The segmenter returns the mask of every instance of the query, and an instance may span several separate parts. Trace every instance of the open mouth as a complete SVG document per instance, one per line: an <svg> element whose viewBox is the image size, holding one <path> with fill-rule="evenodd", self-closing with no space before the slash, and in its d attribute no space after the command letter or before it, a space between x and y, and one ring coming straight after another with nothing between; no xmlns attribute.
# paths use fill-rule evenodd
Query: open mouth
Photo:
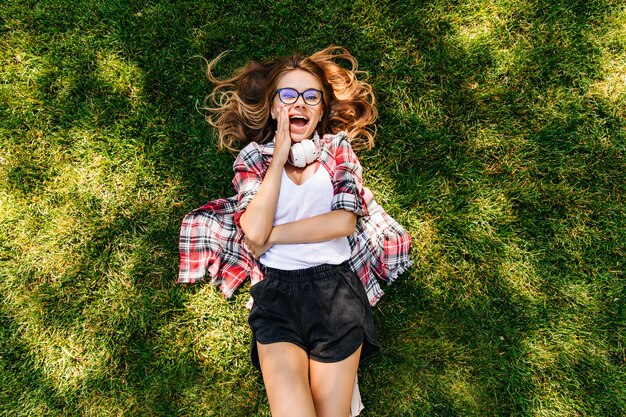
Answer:
<svg viewBox="0 0 626 417"><path fill-rule="evenodd" d="M309 119L303 116L299 115L294 115L289 118L291 126L300 128L304 127L308 124L309 120Z"/></svg>

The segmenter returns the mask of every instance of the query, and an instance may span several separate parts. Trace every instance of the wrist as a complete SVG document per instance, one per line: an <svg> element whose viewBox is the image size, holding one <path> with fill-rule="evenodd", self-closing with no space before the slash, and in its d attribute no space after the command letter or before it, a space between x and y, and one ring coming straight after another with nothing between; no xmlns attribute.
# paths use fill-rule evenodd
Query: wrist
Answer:
<svg viewBox="0 0 626 417"><path fill-rule="evenodd" d="M278 243L279 227L281 226L273 226L271 231L267 239L266 244L272 246Z"/></svg>
<svg viewBox="0 0 626 417"><path fill-rule="evenodd" d="M288 153L276 152L275 150L275 152L270 163L271 166L273 164L282 167L287 163L288 157Z"/></svg>

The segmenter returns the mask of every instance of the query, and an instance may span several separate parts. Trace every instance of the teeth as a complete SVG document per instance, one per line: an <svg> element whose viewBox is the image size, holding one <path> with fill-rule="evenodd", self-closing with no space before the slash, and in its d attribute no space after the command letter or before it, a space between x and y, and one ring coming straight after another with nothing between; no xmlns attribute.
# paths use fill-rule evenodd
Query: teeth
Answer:
<svg viewBox="0 0 626 417"><path fill-rule="evenodd" d="M309 119L304 116L300 115L294 115L289 118L291 124L295 126L302 127L308 125Z"/></svg>

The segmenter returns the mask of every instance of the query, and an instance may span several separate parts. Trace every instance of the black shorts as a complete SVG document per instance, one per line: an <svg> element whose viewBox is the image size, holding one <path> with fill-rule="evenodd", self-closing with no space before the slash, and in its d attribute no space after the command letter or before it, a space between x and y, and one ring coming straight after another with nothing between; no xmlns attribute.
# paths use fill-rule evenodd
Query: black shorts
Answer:
<svg viewBox="0 0 626 417"><path fill-rule="evenodd" d="M260 369L256 342L267 344L282 342L289 342L297 345L307 352L311 359L320 362L337 362L347 358L363 344L360 356L361 361L370 357L380 350L372 314L365 290L357 275L344 264L338 265L322 265L301 270L287 271L264 267L265 279L251 287L250 291L254 301L249 317L249 324L252 330L251 359L254 366Z"/></svg>

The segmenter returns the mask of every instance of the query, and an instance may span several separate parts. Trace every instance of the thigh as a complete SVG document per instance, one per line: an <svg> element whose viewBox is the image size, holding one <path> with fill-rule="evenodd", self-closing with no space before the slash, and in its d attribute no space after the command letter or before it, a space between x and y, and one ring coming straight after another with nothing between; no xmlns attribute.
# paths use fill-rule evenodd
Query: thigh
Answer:
<svg viewBox="0 0 626 417"><path fill-rule="evenodd" d="M262 374L270 406L272 417L292 417L296 415L304 417L312 417L316 416L309 383L309 359L307 353L300 347L292 343L281 342L268 344L257 343L259 357Z"/></svg>
<svg viewBox="0 0 626 417"><path fill-rule="evenodd" d="M361 346L351 356L339 362L326 363L310 360L310 379L311 391L317 414L317 417L348 417L350 414L350 406L360 358Z"/></svg>

